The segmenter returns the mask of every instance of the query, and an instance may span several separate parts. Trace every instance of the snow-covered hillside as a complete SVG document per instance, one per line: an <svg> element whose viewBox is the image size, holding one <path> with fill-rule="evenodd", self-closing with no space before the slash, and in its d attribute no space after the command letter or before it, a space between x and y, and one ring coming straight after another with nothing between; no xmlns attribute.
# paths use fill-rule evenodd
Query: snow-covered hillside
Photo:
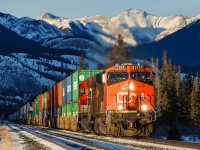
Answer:
<svg viewBox="0 0 200 150"><path fill-rule="evenodd" d="M79 56L69 55L54 55L47 53L40 54L34 55L23 53L9 53L11 54L1 55L0 58L0 66L1 70L0 75L0 103L3 102L9 105L20 104L24 104L29 100L31 96L35 96L42 92L43 88L48 89L54 86L54 84L63 79L68 75L79 68L79 64L80 58Z"/></svg>
<svg viewBox="0 0 200 150"><path fill-rule="evenodd" d="M31 96L35 96L40 93L44 90L44 86L49 89L56 83L62 80L73 72L79 69L80 56L81 52L83 54L88 68L92 69L96 69L98 63L106 59L105 51L98 51L94 48L98 46L98 42L88 37L89 38L78 36L66 37L64 36L56 37L46 40L46 46L44 43L42 46L37 42L28 39L21 36L15 32L1 24L0 25L0 65L1 69L0 76L1 83L0 84L0 113L3 111L1 107L2 105L6 105L5 110L13 107L8 107L12 104L15 108L20 106L16 104L22 104L26 102Z"/></svg>
<svg viewBox="0 0 200 150"><path fill-rule="evenodd" d="M44 21L37 20L29 18L30 17L17 18L13 16L8 14L0 13L0 24L4 25L4 26L13 31L26 38L39 42L43 42L47 39L53 37L61 36L65 34L64 33L55 27L49 24Z"/></svg>
<svg viewBox="0 0 200 150"><path fill-rule="evenodd" d="M124 37L124 41L128 44L134 46L140 44L144 44L149 43L153 41L161 39L184 27L190 23L198 19L200 17L191 18L186 16L180 15L161 17L149 14L144 11L136 9L129 9L119 15L112 18L108 18L101 16L89 17L87 16L82 18L76 19L54 17L50 17L54 15L47 13L43 14L38 20L43 20L59 28L68 35L82 35L82 33L91 37L95 37L101 43L106 46L109 46L110 42L112 45L115 41L115 40L119 33Z"/></svg>

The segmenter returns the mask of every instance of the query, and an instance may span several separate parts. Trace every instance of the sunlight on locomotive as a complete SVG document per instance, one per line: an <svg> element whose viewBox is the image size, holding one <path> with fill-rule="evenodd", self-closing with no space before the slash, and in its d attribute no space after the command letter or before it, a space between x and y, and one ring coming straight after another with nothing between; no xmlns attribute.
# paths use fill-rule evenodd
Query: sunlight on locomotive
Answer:
<svg viewBox="0 0 200 150"><path fill-rule="evenodd" d="M118 108L118 110L122 110L123 108L123 106L119 105Z"/></svg>
<svg viewBox="0 0 200 150"><path fill-rule="evenodd" d="M134 88L134 86L132 82L129 84L129 90L133 90Z"/></svg>

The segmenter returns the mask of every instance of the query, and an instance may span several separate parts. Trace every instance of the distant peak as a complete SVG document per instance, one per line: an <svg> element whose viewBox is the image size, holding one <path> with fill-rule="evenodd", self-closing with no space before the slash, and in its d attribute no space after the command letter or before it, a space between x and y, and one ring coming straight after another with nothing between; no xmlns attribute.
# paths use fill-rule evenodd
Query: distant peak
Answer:
<svg viewBox="0 0 200 150"><path fill-rule="evenodd" d="M145 13L145 11L138 9L129 9L124 12L133 13L137 13L138 12Z"/></svg>
<svg viewBox="0 0 200 150"><path fill-rule="evenodd" d="M50 13L43 13L45 14L41 14L43 15L38 18L39 19L56 19L61 18Z"/></svg>
<svg viewBox="0 0 200 150"><path fill-rule="evenodd" d="M142 16L140 15L144 16L147 16L148 14L148 13L142 10L138 9L129 9L125 11L121 14L128 14L126 15L131 14L138 15Z"/></svg>

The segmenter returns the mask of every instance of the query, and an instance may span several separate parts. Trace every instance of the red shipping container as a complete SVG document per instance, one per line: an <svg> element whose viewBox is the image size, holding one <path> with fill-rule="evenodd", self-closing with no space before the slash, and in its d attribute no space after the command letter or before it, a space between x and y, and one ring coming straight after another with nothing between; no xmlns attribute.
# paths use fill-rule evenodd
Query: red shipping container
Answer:
<svg viewBox="0 0 200 150"><path fill-rule="evenodd" d="M50 116L50 100L51 96L50 95L50 91L47 91L46 94L46 117L49 118Z"/></svg>
<svg viewBox="0 0 200 150"><path fill-rule="evenodd" d="M56 102L57 100L56 104L58 104L55 106L62 106L62 82L60 82L56 85L57 89L56 91L57 93L57 97Z"/></svg>
<svg viewBox="0 0 200 150"><path fill-rule="evenodd" d="M47 91L46 106L46 109L49 110L50 108L50 91Z"/></svg>
<svg viewBox="0 0 200 150"><path fill-rule="evenodd" d="M53 94L54 92L53 96L54 94L53 99L53 106L54 108L57 104L57 96L58 98L57 93L57 86L56 84L53 88Z"/></svg>
<svg viewBox="0 0 200 150"><path fill-rule="evenodd" d="M44 108L43 103L43 94L40 94L39 97L39 117L42 118L43 106Z"/></svg>
<svg viewBox="0 0 200 150"><path fill-rule="evenodd" d="M52 112L54 105L54 97L53 99L54 95L54 88L51 88L49 92L49 100L50 114L50 118L54 117L53 116L53 110Z"/></svg>

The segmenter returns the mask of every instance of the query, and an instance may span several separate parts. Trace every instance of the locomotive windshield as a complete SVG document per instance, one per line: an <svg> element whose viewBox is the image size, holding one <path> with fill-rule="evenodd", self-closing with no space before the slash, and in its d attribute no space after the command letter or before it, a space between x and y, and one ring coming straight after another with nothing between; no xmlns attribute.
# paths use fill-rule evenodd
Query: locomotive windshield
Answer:
<svg viewBox="0 0 200 150"><path fill-rule="evenodd" d="M108 75L108 80L124 80L128 79L128 73L126 72L109 72Z"/></svg>
<svg viewBox="0 0 200 150"><path fill-rule="evenodd" d="M146 79L150 79L150 73L148 72L132 72L131 75L131 79L140 80Z"/></svg>
<svg viewBox="0 0 200 150"><path fill-rule="evenodd" d="M151 76L149 72L132 72L131 75L131 79L136 80L147 83L151 84L152 80L151 81Z"/></svg>
<svg viewBox="0 0 200 150"><path fill-rule="evenodd" d="M110 85L123 81L128 79L128 72L108 72L107 77L107 84Z"/></svg>

